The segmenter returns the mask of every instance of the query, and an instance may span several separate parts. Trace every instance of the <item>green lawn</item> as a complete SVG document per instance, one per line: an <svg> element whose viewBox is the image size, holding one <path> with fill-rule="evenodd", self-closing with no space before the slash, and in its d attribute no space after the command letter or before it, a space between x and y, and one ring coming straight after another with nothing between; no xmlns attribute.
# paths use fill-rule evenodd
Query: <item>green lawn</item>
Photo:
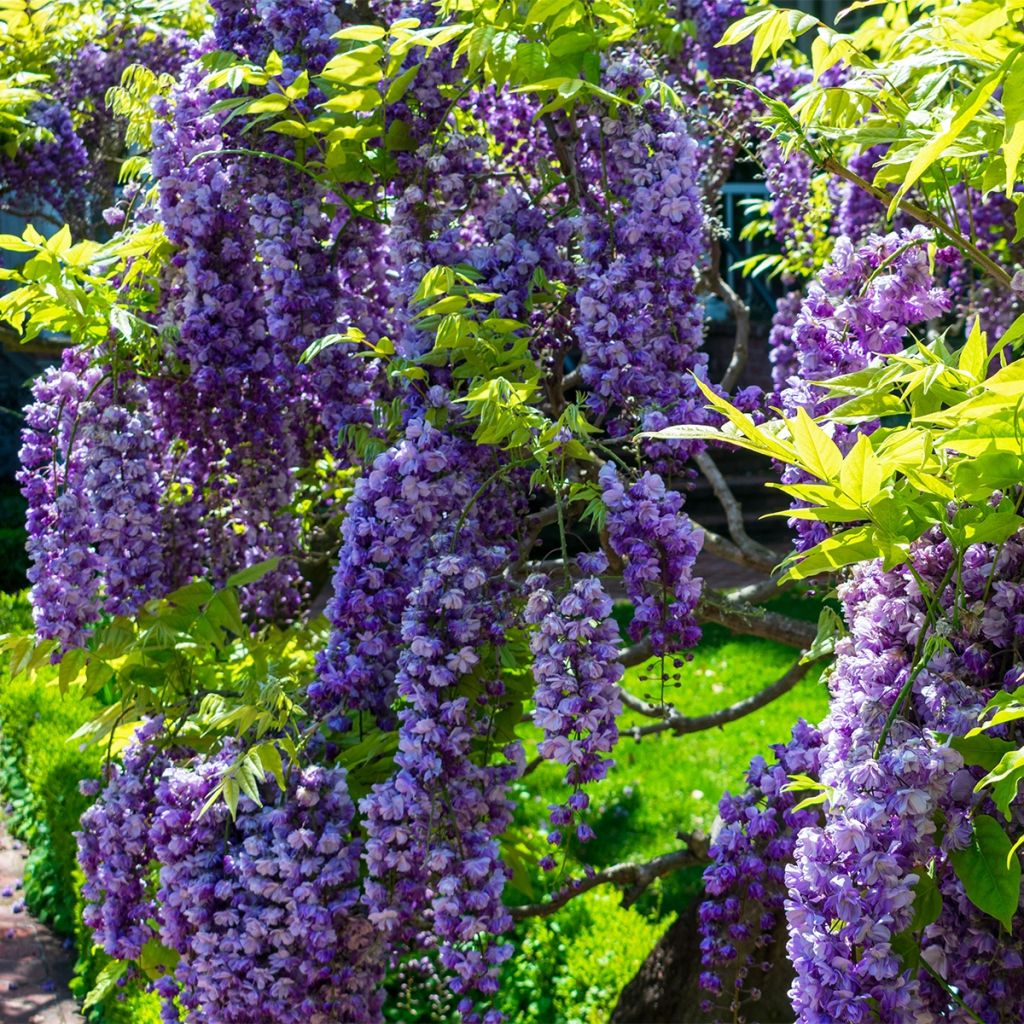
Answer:
<svg viewBox="0 0 1024 1024"><path fill-rule="evenodd" d="M820 670L814 670L790 692L766 707L725 727L679 737L666 733L637 741L624 734L614 755L616 763L607 780L591 787L591 823L598 837L575 853L597 869L624 860L646 859L677 848L676 831L711 831L722 792L743 788L743 774L753 755L771 756L770 744L788 740L792 725L800 716L817 723L824 715L828 701ZM517 953L506 974L503 998L508 1018L524 1024L596 1024L607 1020L620 992L680 907L700 894L702 867L682 870L655 884L633 910L621 910L616 892L607 888L584 895L550 918L531 922L517 929ZM692 658L679 668L668 667L675 674L665 697L685 715L705 714L755 693L787 671L796 656L792 649L761 639L736 636L719 627L709 626ZM565 801L561 767L545 763L523 782L518 820L524 826L544 830L548 804ZM660 663L652 662L628 671L625 685L638 696L661 699ZM817 618L817 603L792 599L781 609L805 618ZM651 721L631 714L622 720L623 728Z"/></svg>

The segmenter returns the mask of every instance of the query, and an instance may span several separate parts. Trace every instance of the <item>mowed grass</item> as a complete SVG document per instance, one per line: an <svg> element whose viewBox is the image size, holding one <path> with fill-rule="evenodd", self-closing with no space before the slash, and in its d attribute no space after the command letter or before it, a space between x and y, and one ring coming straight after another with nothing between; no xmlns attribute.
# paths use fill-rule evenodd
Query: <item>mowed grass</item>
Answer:
<svg viewBox="0 0 1024 1024"><path fill-rule="evenodd" d="M589 819L597 838L573 851L582 861L599 868L625 860L643 860L677 848L676 832L711 831L722 792L742 790L745 771L755 754L772 760L771 744L787 741L794 723L801 717L817 724L827 709L827 691L817 666L793 690L767 706L724 727L681 736L665 733L636 740L629 735L630 726L649 724L651 720L630 712L620 720L623 734L614 755L615 765L606 780L588 787L592 799ZM686 716L709 713L752 695L785 673L797 657L794 649L763 639L735 635L720 627L709 625L691 659L676 667L669 660L664 698ZM520 811L519 820L543 829L549 804L565 801L562 767L545 763L526 780L526 806ZM672 909L700 892L700 867L674 874L646 901L648 912ZM662 667L659 660L628 670L624 681L630 692L649 700L662 700ZM818 604L791 598L782 610L807 618L816 618Z"/></svg>

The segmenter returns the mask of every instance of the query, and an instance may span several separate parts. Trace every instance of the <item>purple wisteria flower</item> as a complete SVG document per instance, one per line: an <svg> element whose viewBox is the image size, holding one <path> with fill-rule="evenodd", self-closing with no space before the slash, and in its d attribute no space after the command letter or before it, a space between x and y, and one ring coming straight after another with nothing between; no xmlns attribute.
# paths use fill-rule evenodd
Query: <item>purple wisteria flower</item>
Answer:
<svg viewBox="0 0 1024 1024"><path fill-rule="evenodd" d="M618 627L612 615L612 604L598 576L607 569L607 560L601 554L580 557L582 571L594 574L577 581L560 599L553 591L548 577L534 577L526 582L530 592L523 617L537 627L531 638L534 677L536 681L534 722L545 734L537 750L542 758L566 765L565 781L573 790L565 804L551 806L550 820L555 829L547 838L555 844L568 837L565 832L590 804L581 786L604 778L614 762L607 756L618 740L617 718L622 709L618 685L624 671L618 660ZM581 821L576 826L576 837L583 842L593 836L590 827Z"/></svg>

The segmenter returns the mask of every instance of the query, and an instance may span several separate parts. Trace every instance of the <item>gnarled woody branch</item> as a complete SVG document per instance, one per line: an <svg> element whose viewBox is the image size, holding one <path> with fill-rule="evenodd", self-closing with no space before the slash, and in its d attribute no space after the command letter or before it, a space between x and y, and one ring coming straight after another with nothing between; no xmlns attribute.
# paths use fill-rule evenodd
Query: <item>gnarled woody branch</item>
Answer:
<svg viewBox="0 0 1024 1024"><path fill-rule="evenodd" d="M708 451L704 450L694 455L694 460L709 483L725 514L730 536L733 542L740 550L751 564L763 569L770 573L778 561L777 555L770 549L752 539L746 531L741 505Z"/></svg>
<svg viewBox="0 0 1024 1024"><path fill-rule="evenodd" d="M721 388L726 392L731 392L738 382L747 363L749 354L750 316L749 308L739 295L720 275L721 244L717 236L712 239L711 250L705 275L705 281L709 290L725 302L731 313L735 322L735 331L733 349L730 362L720 383Z"/></svg>
<svg viewBox="0 0 1024 1024"><path fill-rule="evenodd" d="M737 633L769 639L802 650L810 649L817 635L817 627L812 623L797 619L750 604L740 598L705 588L695 613L698 622L713 622L726 627ZM643 663L654 655L649 637L644 639L622 650L618 659L627 668Z"/></svg>
<svg viewBox="0 0 1024 1024"><path fill-rule="evenodd" d="M613 884L624 889L622 903L626 908L632 905L655 880L685 866L705 862L708 857L709 841L702 835L689 835L680 833L679 837L685 844L685 848L665 854L643 863L626 862L614 865L590 876L571 883L552 895L550 899L544 902L509 908L513 920L518 921L533 917L546 917L552 915L574 898L589 890L605 884Z"/></svg>
<svg viewBox="0 0 1024 1024"><path fill-rule="evenodd" d="M815 624L758 607L706 588L695 612L699 622L714 622L738 633L766 638L799 649L809 649L817 636L817 628Z"/></svg>
<svg viewBox="0 0 1024 1024"><path fill-rule="evenodd" d="M643 715L661 720L648 726L637 726L627 732L636 739L668 731L676 735L683 735L719 727L757 711L793 688L810 670L812 661L795 663L784 675L755 694L714 712L697 716L684 716L671 706L651 704L624 690L621 691L621 699L625 706Z"/></svg>

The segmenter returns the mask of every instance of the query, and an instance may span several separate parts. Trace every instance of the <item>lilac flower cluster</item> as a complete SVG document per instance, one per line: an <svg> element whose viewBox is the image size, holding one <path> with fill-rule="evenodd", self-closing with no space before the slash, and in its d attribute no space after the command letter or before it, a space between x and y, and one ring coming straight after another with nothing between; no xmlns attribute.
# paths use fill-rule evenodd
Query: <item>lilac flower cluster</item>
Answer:
<svg viewBox="0 0 1024 1024"><path fill-rule="evenodd" d="M140 727L124 752L122 766L111 765L101 796L81 817L82 830L76 834L79 862L85 877L82 893L88 903L83 912L83 920L108 955L121 960L137 960L145 944L155 935L153 922L158 919L154 880L149 875L154 855L150 826L155 807L157 781L171 761L153 742L163 729L163 718L158 716Z"/></svg>
<svg viewBox="0 0 1024 1024"><path fill-rule="evenodd" d="M801 720L794 728L791 741L771 747L777 759L770 765L760 755L753 760L746 776L748 788L739 795L725 794L719 805L720 827L709 850L713 861L704 874L706 898L699 910L702 967L701 987L711 995L728 998L727 1015L734 1019L744 998L754 1003L761 997L757 979L771 966L767 952L782 917L785 892L784 875L786 864L791 861L798 832L820 819L816 807L793 810L808 794L784 790L792 775L818 776L819 732ZM721 974L733 973L733 983L726 991ZM714 1011L714 1002L709 998L701 1008L706 1014Z"/></svg>
<svg viewBox="0 0 1024 1024"><path fill-rule="evenodd" d="M64 648L83 644L87 629L104 614L121 614L133 612L144 600L160 594L165 586L158 468L160 453L144 387L127 377L114 382L108 370L90 359L87 350L65 350L61 365L45 372L33 385L34 403L27 408L19 480L28 505L27 527L33 609L39 636L59 640Z"/></svg>
<svg viewBox="0 0 1024 1024"><path fill-rule="evenodd" d="M44 137L37 141L23 145L11 155L0 155L0 195L4 206L10 205L30 211L50 206L66 218L72 218L84 208L88 177L89 154L75 130L69 110L63 103L40 100L27 111L27 117L43 131Z"/></svg>
<svg viewBox="0 0 1024 1024"><path fill-rule="evenodd" d="M713 78L741 78L750 71L750 42L721 48L719 44L730 23L746 14L746 7L743 0L683 0L680 9L682 16L693 21L696 31L696 59Z"/></svg>
<svg viewBox="0 0 1024 1024"><path fill-rule="evenodd" d="M229 745L216 758L166 770L157 788L157 805L149 835L159 865L160 941L181 955L173 972L155 984L166 1001L166 1019L177 1021L176 997L191 1019L209 1024L300 1024L335 1021L345 1024L369 1024L380 1019L383 960L374 929L358 911L360 842L350 836L354 809L343 770L314 767L291 771L284 793L269 778L262 788L263 806L242 795L233 822L222 800L201 815L200 811L236 752Z"/></svg>
<svg viewBox="0 0 1024 1024"><path fill-rule="evenodd" d="M341 549L333 583L334 595L326 611L332 630L329 645L317 658L318 680L310 687L310 699L321 713L364 708L385 721L389 720L401 637L403 610L431 555L434 536L470 501L476 488L475 477L464 470L481 460L475 445L431 427L421 419L411 421L402 440L377 457L368 473L358 481L346 510Z"/></svg>
<svg viewBox="0 0 1024 1024"><path fill-rule="evenodd" d="M803 302L803 294L799 291L791 291L778 299L769 335L769 356L772 366L772 379L774 387L773 400L777 405L781 400L780 396L783 389L789 387L791 379L797 378L798 356L793 337L795 325Z"/></svg>
<svg viewBox="0 0 1024 1024"><path fill-rule="evenodd" d="M508 589L498 572L510 557L506 546L488 547L472 523L457 535L444 532L435 537L435 554L422 569L419 583L410 594L402 622L402 650L398 658L397 688L406 705L399 715L399 745L394 776L375 786L359 806L366 819L368 880L364 886L371 919L393 941L414 944L414 949L440 943L440 962L450 972L452 989L463 997L458 1007L467 1024L480 1020L472 995L493 996L497 990L499 965L511 954L511 948L491 941L512 925L501 896L508 873L496 841L512 821L507 785L524 770L522 744L502 735L496 722L506 701L503 681L492 662L512 617ZM483 1018L485 1024L495 1024L502 1016L492 1009ZM495 749L490 758L480 757L480 745Z"/></svg>
<svg viewBox="0 0 1024 1024"><path fill-rule="evenodd" d="M701 352L703 309L697 295L697 277L705 248L704 216L697 182L698 150L679 114L664 108L644 92L645 70L635 65L617 65L608 69L609 86L636 98L637 106L619 108L615 114L596 112L582 125L578 165L587 187L584 210L582 251L585 263L577 298L575 330L581 353L583 383L589 388L588 402L614 437L631 431L649 413L660 413L657 424L698 421L704 405L691 375L703 375L707 357Z"/></svg>
<svg viewBox="0 0 1024 1024"><path fill-rule="evenodd" d="M565 805L551 806L550 820L555 827L547 841L558 846L567 836L560 830L569 827L590 804L582 785L603 779L614 762L606 756L618 741L617 717L622 709L618 686L624 670L618 660L618 627L612 615L612 603L598 577L607 570L607 558L599 554L580 557L581 569L589 575L577 581L560 600L553 594L548 577L535 576L526 582L531 592L524 612L525 621L537 627L530 638L535 682L533 721L545 734L538 748L540 756L567 766L565 781L573 790ZM586 841L594 836L590 826L580 821L575 830L577 840ZM541 862L545 868L555 867L550 856Z"/></svg>
<svg viewBox="0 0 1024 1024"><path fill-rule="evenodd" d="M824 411L815 382L866 367L882 355L902 351L910 327L949 311L949 293L934 280L926 247L931 237L923 227L908 231L870 237L858 246L843 237L837 240L829 263L809 287L802 307L796 318L790 343L797 351L797 377L782 394L787 410L801 405L813 412Z"/></svg>
<svg viewBox="0 0 1024 1024"><path fill-rule="evenodd" d="M607 528L611 549L624 561L623 580L626 592L636 611L629 627L630 635L636 641L648 631L654 654L663 654L694 646L701 635L693 615L700 595L701 580L693 575L693 567L703 542L703 535L682 511L682 495L665 487L662 477L648 472L626 489L613 466L606 464L600 471L603 504L607 510Z"/></svg>
<svg viewBox="0 0 1024 1024"><path fill-rule="evenodd" d="M809 286L794 317L788 301L774 323L771 338L777 370L775 378L782 410L789 416L801 405L813 415L822 415L837 402L825 399L819 382L872 365L882 356L903 350L910 329L950 310L949 291L935 281L926 247L931 237L923 227L883 236L873 235L857 247L845 237L837 240L830 260ZM826 525L798 519L792 523L799 547L805 549L823 540L827 533ZM829 425L835 440L843 448L852 442L853 435L845 426ZM783 482L792 483L802 479L798 471L788 468L783 474ZM783 367L790 375L782 380Z"/></svg>
<svg viewBox="0 0 1024 1024"><path fill-rule="evenodd" d="M827 1016L852 1020L969 1020L971 1015L950 1005L949 993L908 971L893 950L892 939L909 925L916 883L923 867L931 864L944 894L945 924L928 928L925 957L984 1020L1002 1020L1020 1011L1024 990L1013 978L1014 956L997 954L992 940L997 925L966 902L947 855L968 842L977 770L965 771L959 754L935 740L935 732L961 734L976 723L986 684L1017 686L1020 673L1013 669L1000 680L992 670L1014 643L1014 618L1024 554L1020 542L1011 542L999 556L989 546L972 546L964 560L962 591L968 604L980 601L996 573L1004 596L998 610L949 631L951 646L929 662L913 681L910 705L896 716L887 744L875 755L883 724L909 672L921 630L930 629L924 598L909 570L883 571L877 563L860 567L841 591L851 635L837 647L837 662L830 680L832 707L823 727L819 778L829 788L823 824L803 829L787 874L790 953L798 974L791 994L803 1021ZM922 578L937 587L954 555L947 541L937 534L921 541L913 559ZM938 596L950 617L954 593L949 589ZM979 956L985 964L985 984L977 984Z"/></svg>

